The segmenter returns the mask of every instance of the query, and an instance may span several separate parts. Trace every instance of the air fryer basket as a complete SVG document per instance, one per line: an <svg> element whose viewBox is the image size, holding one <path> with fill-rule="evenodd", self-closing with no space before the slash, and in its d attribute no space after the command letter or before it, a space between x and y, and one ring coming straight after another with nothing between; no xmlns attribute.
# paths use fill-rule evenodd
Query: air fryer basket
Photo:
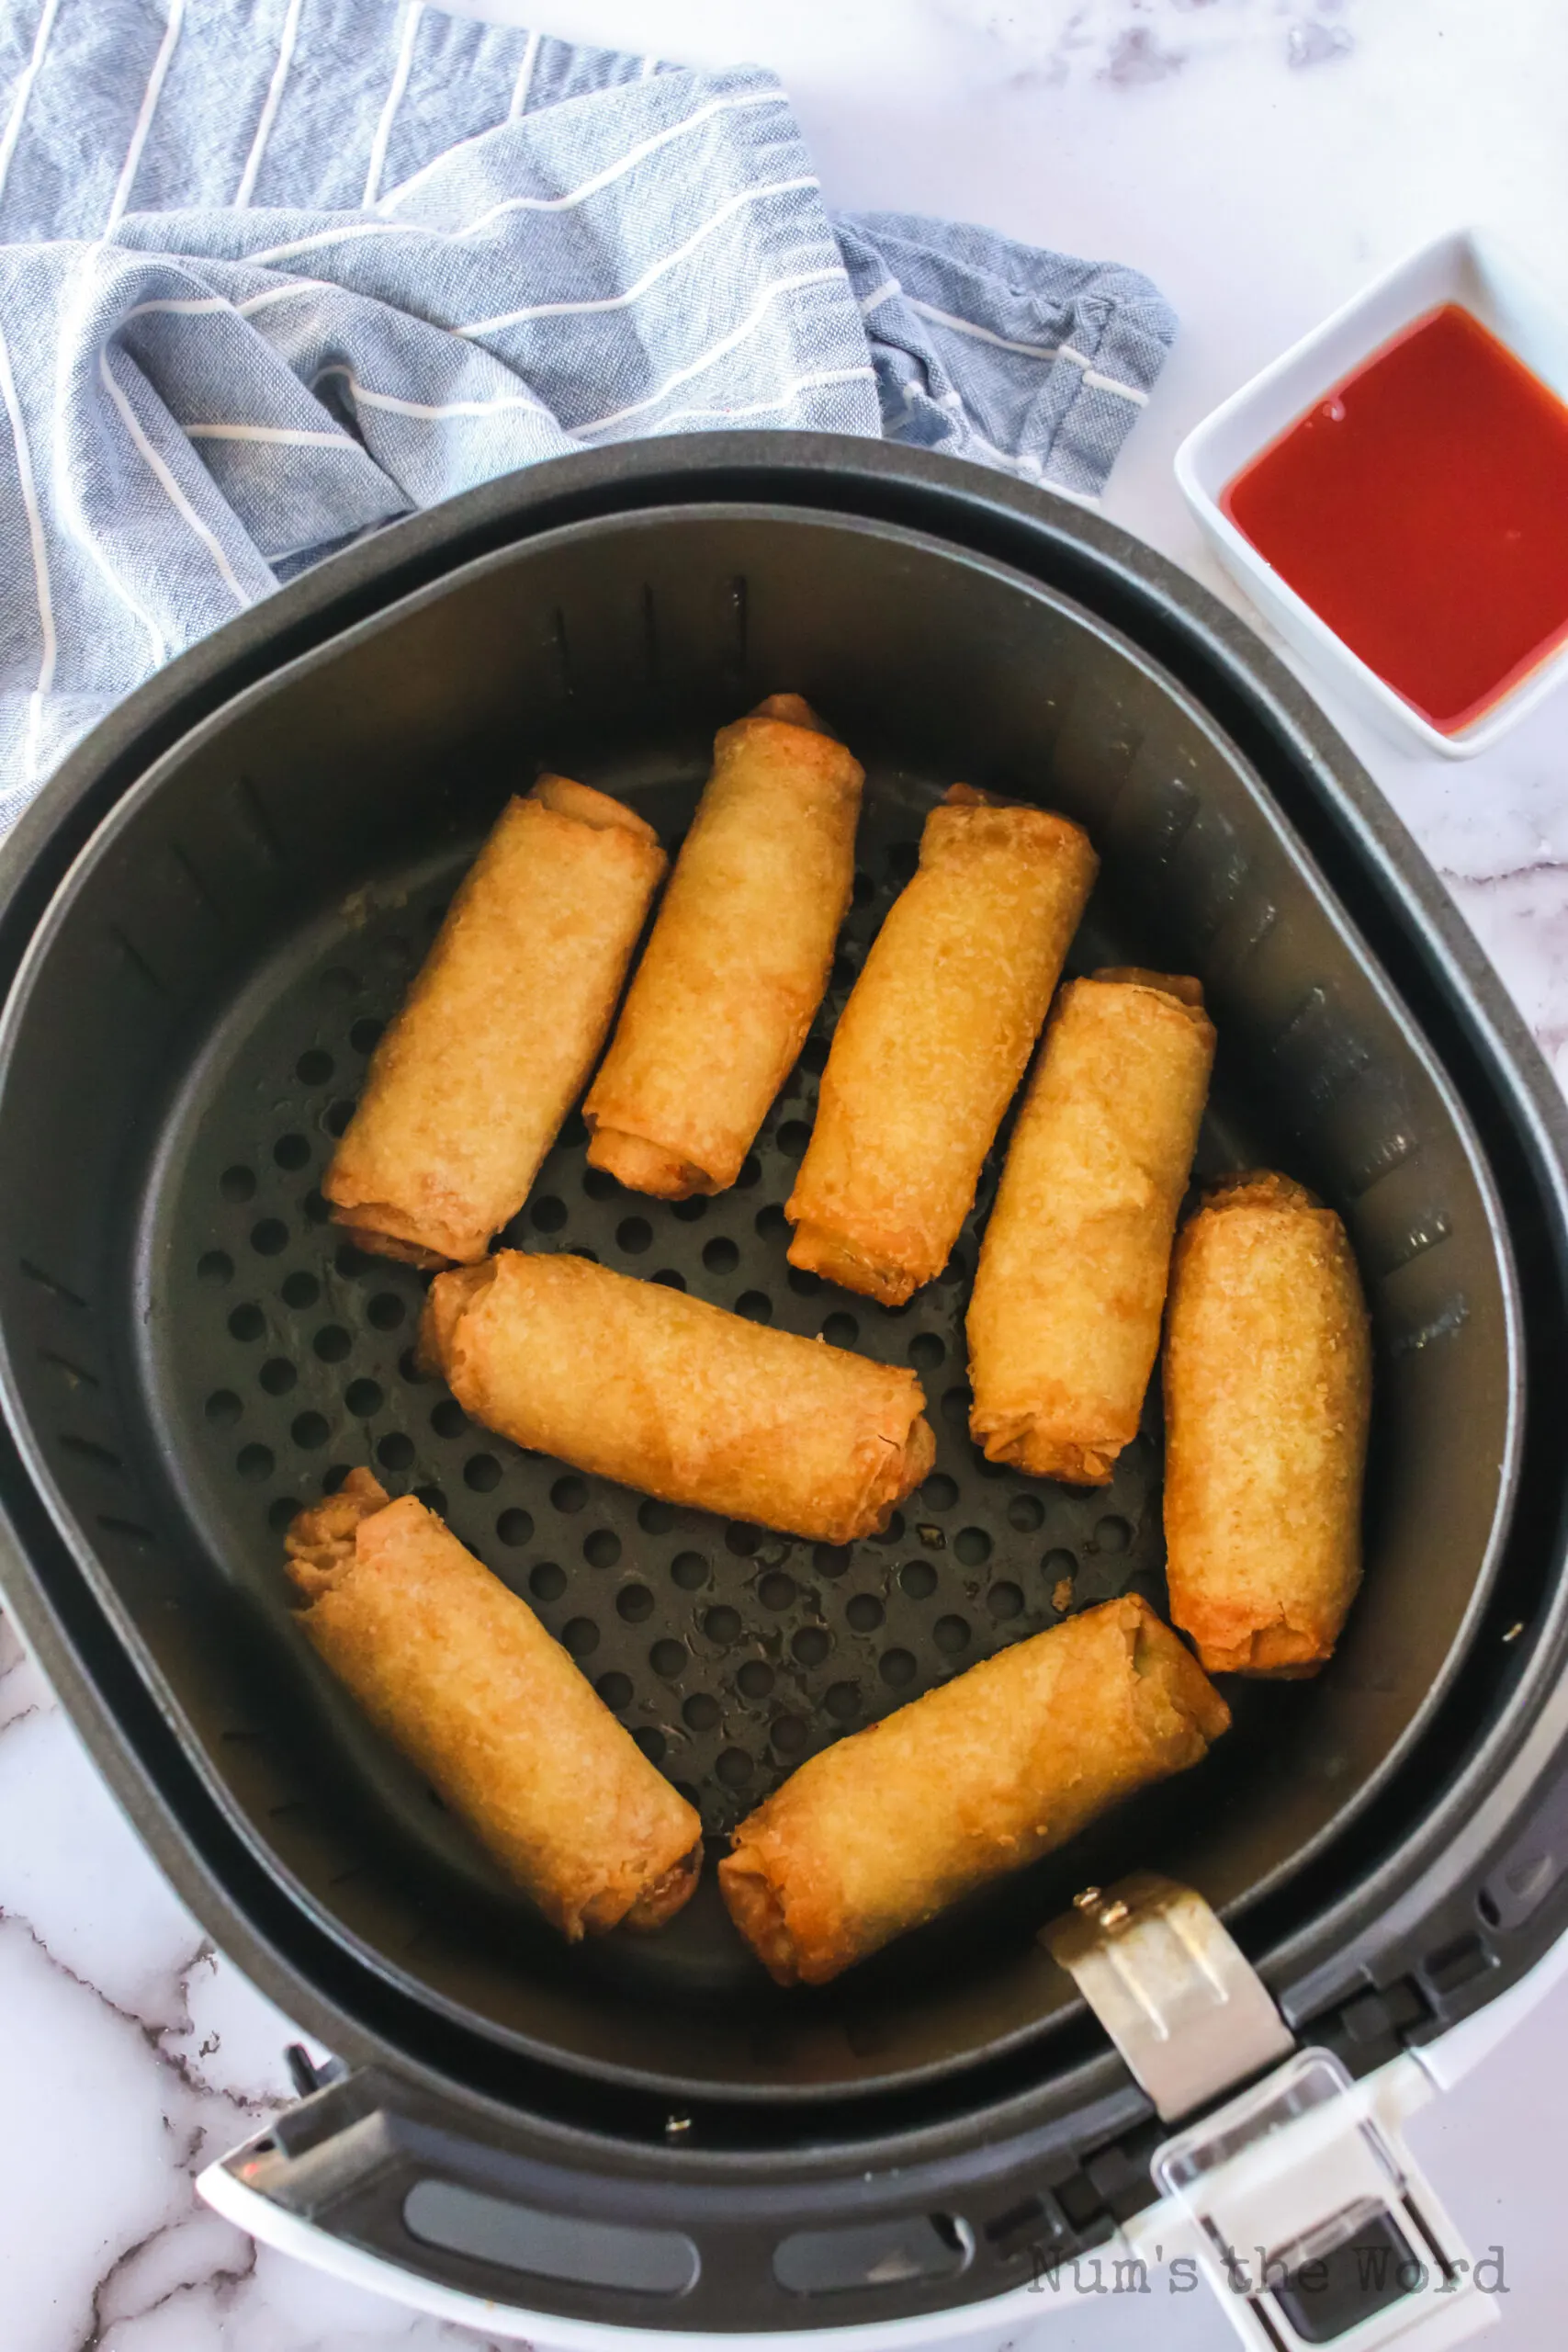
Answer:
<svg viewBox="0 0 1568 2352"><path fill-rule="evenodd" d="M1523 1125L1476 1077L1474 1034L1422 955L1422 913L1377 898L1372 858L1323 836L1379 936L1359 929L1263 775L1279 751L1180 683L1169 590L1146 649L1077 594L1110 534L1068 517L1060 586L1027 536L965 531L961 508L823 513L819 451L769 495L731 484L737 448L719 437L671 485L654 459L611 508L491 535L397 601L369 575L357 616L308 646L310 601L252 621L164 754L95 803L91 759L12 865L15 906L76 827L86 837L20 961L0 1035L0 1366L18 1458L0 1480L66 1652L134 1779L173 1731L188 1781L160 1780L197 1900L221 1880L216 1926L302 2015L320 2002L366 2055L512 2112L637 2141L678 2104L752 2151L970 2127L1045 2085L1079 2117L1092 2039L1035 1930L1087 1879L1157 1866L1280 1947L1301 1937L1424 1809L1410 1786L1423 1755L1456 1775L1496 1698L1470 1662L1498 1564L1541 1544L1562 1498L1526 1459L1529 1342L1493 1159L1517 1184ZM466 1542L532 1603L717 1835L814 1748L1066 1611L1131 1588L1162 1603L1157 1396L1110 1490L1084 1494L983 1464L967 1438L962 1315L998 1154L946 1277L893 1313L787 1268L782 1213L834 1020L939 792L956 777L1064 809L1089 826L1105 865L1073 963L1142 962L1200 974L1223 1041L1199 1171L1275 1163L1309 1182L1347 1217L1372 1304L1378 1359L1365 1585L1334 1665L1314 1683L1231 1687L1237 1724L1201 1769L1144 1796L1073 1847L817 1994L779 1994L737 1945L711 1884L665 1936L563 1948L322 1673L292 1626L279 1557L288 1514L358 1461L436 1502ZM715 728L781 688L807 693L868 766L854 903L823 1013L733 1193L671 1207L588 1170L574 1118L507 1240L568 1250L919 1370L940 1435L937 1469L883 1538L838 1552L656 1504L490 1437L412 1363L421 1278L342 1241L316 1189L371 1048L500 802L545 763L627 796L673 845L691 815ZM877 454L884 477L942 489L953 470ZM932 2271L948 2299L995 2286L985 2263ZM1529 1238L1538 1258L1556 1207L1540 1173Z"/></svg>

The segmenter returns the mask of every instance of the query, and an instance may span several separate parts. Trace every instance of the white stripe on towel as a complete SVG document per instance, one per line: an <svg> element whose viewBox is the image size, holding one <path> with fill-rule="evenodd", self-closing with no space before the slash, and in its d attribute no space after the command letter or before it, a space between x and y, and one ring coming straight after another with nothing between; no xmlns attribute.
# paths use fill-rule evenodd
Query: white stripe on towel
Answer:
<svg viewBox="0 0 1568 2352"><path fill-rule="evenodd" d="M292 59L302 0L289 0L281 32L276 61L251 149L232 201L235 208L243 209L250 205L263 156L278 110Z"/></svg>
<svg viewBox="0 0 1568 2352"><path fill-rule="evenodd" d="M404 95L411 72L414 44L423 10L423 0L405 0L403 28L387 100L374 135L361 202L364 209L369 209L376 202L394 119Z"/></svg>
<svg viewBox="0 0 1568 2352"><path fill-rule="evenodd" d="M164 35L151 72L104 229L105 237L111 235L128 206L146 139L183 25L185 0L171 0Z"/></svg>
<svg viewBox="0 0 1568 2352"><path fill-rule="evenodd" d="M543 37L537 30L528 33L520 66L512 93L506 119L509 123L516 121L525 113Z"/></svg>
<svg viewBox="0 0 1568 2352"><path fill-rule="evenodd" d="M815 175L804 175L783 182L739 191L729 198L680 246L650 266L640 278L620 294L607 297L537 304L457 327L452 331L465 337L479 336L541 318L613 311L632 305L671 269L682 263L731 217L751 204L775 196L819 187Z"/></svg>
<svg viewBox="0 0 1568 2352"><path fill-rule="evenodd" d="M0 195L4 192L5 184L19 136L31 91L45 55L61 0L45 0L28 62L18 79L12 107L0 144Z"/></svg>
<svg viewBox="0 0 1568 2352"><path fill-rule="evenodd" d="M311 389L333 375L344 378L355 402L424 421L460 416L474 417L518 409L547 416L554 424L554 413L536 399L523 395L500 396L491 401L428 404L370 390L360 383L349 366L340 363L327 367L314 379Z"/></svg>
<svg viewBox="0 0 1568 2352"><path fill-rule="evenodd" d="M1086 368L1089 363L1068 346L1044 346L1007 338L977 324L947 312L906 293L905 300L917 314L975 340L1024 356L1044 360L1065 356Z"/></svg>
<svg viewBox="0 0 1568 2352"><path fill-rule="evenodd" d="M342 430L278 427L244 422L184 424L181 428L188 438L274 444L302 447L327 447L352 449L357 446Z"/></svg>
<svg viewBox="0 0 1568 2352"><path fill-rule="evenodd" d="M841 268L828 268L807 273L800 273L772 282L739 326L710 346L698 358L672 373L657 391L597 420L566 426L567 431L579 435L601 431L658 405L674 390L705 369L747 340L761 322L777 296L816 284L840 281L842 275Z"/></svg>
<svg viewBox="0 0 1568 2352"><path fill-rule="evenodd" d="M148 438L130 401L110 370L107 349L99 351L99 374L133 442L176 511L210 553L220 575L243 608L247 608L252 601L235 575L220 542L193 507L158 451Z"/></svg>

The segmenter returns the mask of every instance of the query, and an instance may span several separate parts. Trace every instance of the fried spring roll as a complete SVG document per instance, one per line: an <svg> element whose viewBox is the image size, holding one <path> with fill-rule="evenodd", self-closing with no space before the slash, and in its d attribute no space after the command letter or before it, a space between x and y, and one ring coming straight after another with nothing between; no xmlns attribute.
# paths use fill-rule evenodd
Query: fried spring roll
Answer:
<svg viewBox="0 0 1568 2352"><path fill-rule="evenodd" d="M583 1108L592 1136L588 1158L629 1188L669 1199L721 1192L733 1184L769 1107L800 1051L827 985L836 937L850 900L863 769L797 695L774 695L716 738L715 763L605 1057Z"/></svg>
<svg viewBox="0 0 1568 2352"><path fill-rule="evenodd" d="M733 1852L719 1864L719 1888L739 1930L779 1984L822 1984L984 1883L1037 1860L1139 1787L1198 1762L1229 1723L1229 1711L1181 1643L1137 1596L1106 1602L1007 1650L809 1760L733 1833Z"/></svg>
<svg viewBox="0 0 1568 2352"><path fill-rule="evenodd" d="M431 1287L420 1344L425 1360L442 1371L467 1413L515 1442L665 1499L837 1544L876 1532L931 1467L936 1449L918 1377L817 1341L766 1328L660 1284L632 1280L580 1258L502 1252L480 1267L441 1275Z"/></svg>
<svg viewBox="0 0 1568 2352"><path fill-rule="evenodd" d="M660 1927L689 1900L701 1869L700 1817L657 1771L532 1611L470 1555L441 1521L412 1496L391 1503L370 1472L355 1469L338 1494L296 1516L287 1538L288 1574L310 1602L299 1620L316 1649L380 1731L409 1756L569 1940L622 1925L645 1930Z"/></svg>
<svg viewBox="0 0 1568 2352"><path fill-rule="evenodd" d="M1177 1214L1190 1175L1215 1041L1197 980L1119 969L1072 983L1061 992L1017 1122L981 1251L967 1321L972 1389L971 1432L989 1459L1009 1462L1033 1475L1090 1486L1109 1483L1117 1456L1135 1434L1159 1337Z"/></svg>
<svg viewBox="0 0 1568 2352"><path fill-rule="evenodd" d="M322 1187L335 1217L365 1249L426 1265L475 1261L519 1207L602 1047L649 905L668 862L651 828L622 803L575 782L547 775L527 797L510 801L461 887L401 1010L377 1048L357 1110L336 1151Z"/></svg>
<svg viewBox="0 0 1568 2352"><path fill-rule="evenodd" d="M1314 1673L1330 1657L1361 1575L1360 1507L1371 1395L1371 1331L1356 1266L1341 1220L1299 1185L1278 1174L1242 1176L1212 1193L1176 1242L1164 1374L1167 1449L1164 1511L1171 1612L1211 1670L1295 1676Z"/></svg>
<svg viewBox="0 0 1568 2352"><path fill-rule="evenodd" d="M838 1023L821 1085L814 1130L785 1212L795 1227L790 1261L888 1305L900 1305L943 1269L972 1202L981 1166L1028 1060L1099 865L1086 834L1064 818L1032 808L998 805L961 785L925 820L918 870L887 915Z"/></svg>

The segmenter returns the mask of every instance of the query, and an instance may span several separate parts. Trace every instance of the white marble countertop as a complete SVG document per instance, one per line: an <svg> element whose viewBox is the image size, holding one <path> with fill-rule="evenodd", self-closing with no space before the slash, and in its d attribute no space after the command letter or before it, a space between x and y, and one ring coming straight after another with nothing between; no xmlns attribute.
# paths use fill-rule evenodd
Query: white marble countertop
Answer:
<svg viewBox="0 0 1568 2352"><path fill-rule="evenodd" d="M546 28L697 62L758 59L786 77L831 201L950 213L1152 275L1182 318L1181 339L1112 477L1105 511L1240 604L1203 555L1170 478L1176 443L1210 406L1371 274L1433 233L1467 220L1495 224L1568 297L1568 252L1552 244L1568 215L1568 16L1554 0L558 0ZM0 2352L415 2352L481 2341L338 2286L253 2245L194 2201L191 2175L288 2093L280 2052L294 2031L207 1943L124 1824L39 1677L0 1629ZM1568 1083L1568 691L1487 757L1456 768L1386 748L1323 697L1453 891L1564 1081ZM1500 2352L1558 2344L1556 2185L1568 2148L1568 1988L1560 1989L1415 2135L1472 2243L1506 2248ZM1183 2352L1234 2340L1202 2293L1155 2304L1125 2297L1056 2318L1041 2346L1086 2352L1153 2342ZM532 22L528 0L488 0L472 13Z"/></svg>

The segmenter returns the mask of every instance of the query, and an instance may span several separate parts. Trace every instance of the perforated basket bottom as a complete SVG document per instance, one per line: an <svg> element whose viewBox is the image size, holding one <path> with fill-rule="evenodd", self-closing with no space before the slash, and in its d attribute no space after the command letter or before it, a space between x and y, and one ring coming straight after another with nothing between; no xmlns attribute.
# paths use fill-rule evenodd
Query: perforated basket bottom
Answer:
<svg viewBox="0 0 1568 2352"><path fill-rule="evenodd" d="M164 1443L187 1470L220 1567L259 1589L282 1589L282 1532L294 1511L365 1463L395 1492L417 1491L539 1616L644 1748L699 1809L709 1832L725 1831L815 1750L1071 1611L1134 1588L1163 1602L1154 1415L1105 1489L1080 1492L987 1464L969 1439L964 1316L998 1153L946 1272L903 1309L886 1310L787 1265L784 1204L807 1141L831 1029L884 913L912 868L927 792L872 780L853 899L825 1005L733 1191L671 1205L630 1193L586 1163L583 1127L575 1114L504 1240L512 1247L583 1253L626 1273L671 1284L750 1317L917 1369L939 1440L936 1469L881 1536L839 1549L671 1507L522 1451L470 1422L440 1383L419 1375L411 1354L424 1279L350 1246L329 1222L318 1186L380 1032L426 948L472 845L416 874L381 879L298 936L224 1017L176 1114L156 1259L164 1270L151 1386L166 1415ZM667 787L639 800L669 838L691 815L692 787ZM1080 967L1118 951L1090 933L1074 957Z"/></svg>

